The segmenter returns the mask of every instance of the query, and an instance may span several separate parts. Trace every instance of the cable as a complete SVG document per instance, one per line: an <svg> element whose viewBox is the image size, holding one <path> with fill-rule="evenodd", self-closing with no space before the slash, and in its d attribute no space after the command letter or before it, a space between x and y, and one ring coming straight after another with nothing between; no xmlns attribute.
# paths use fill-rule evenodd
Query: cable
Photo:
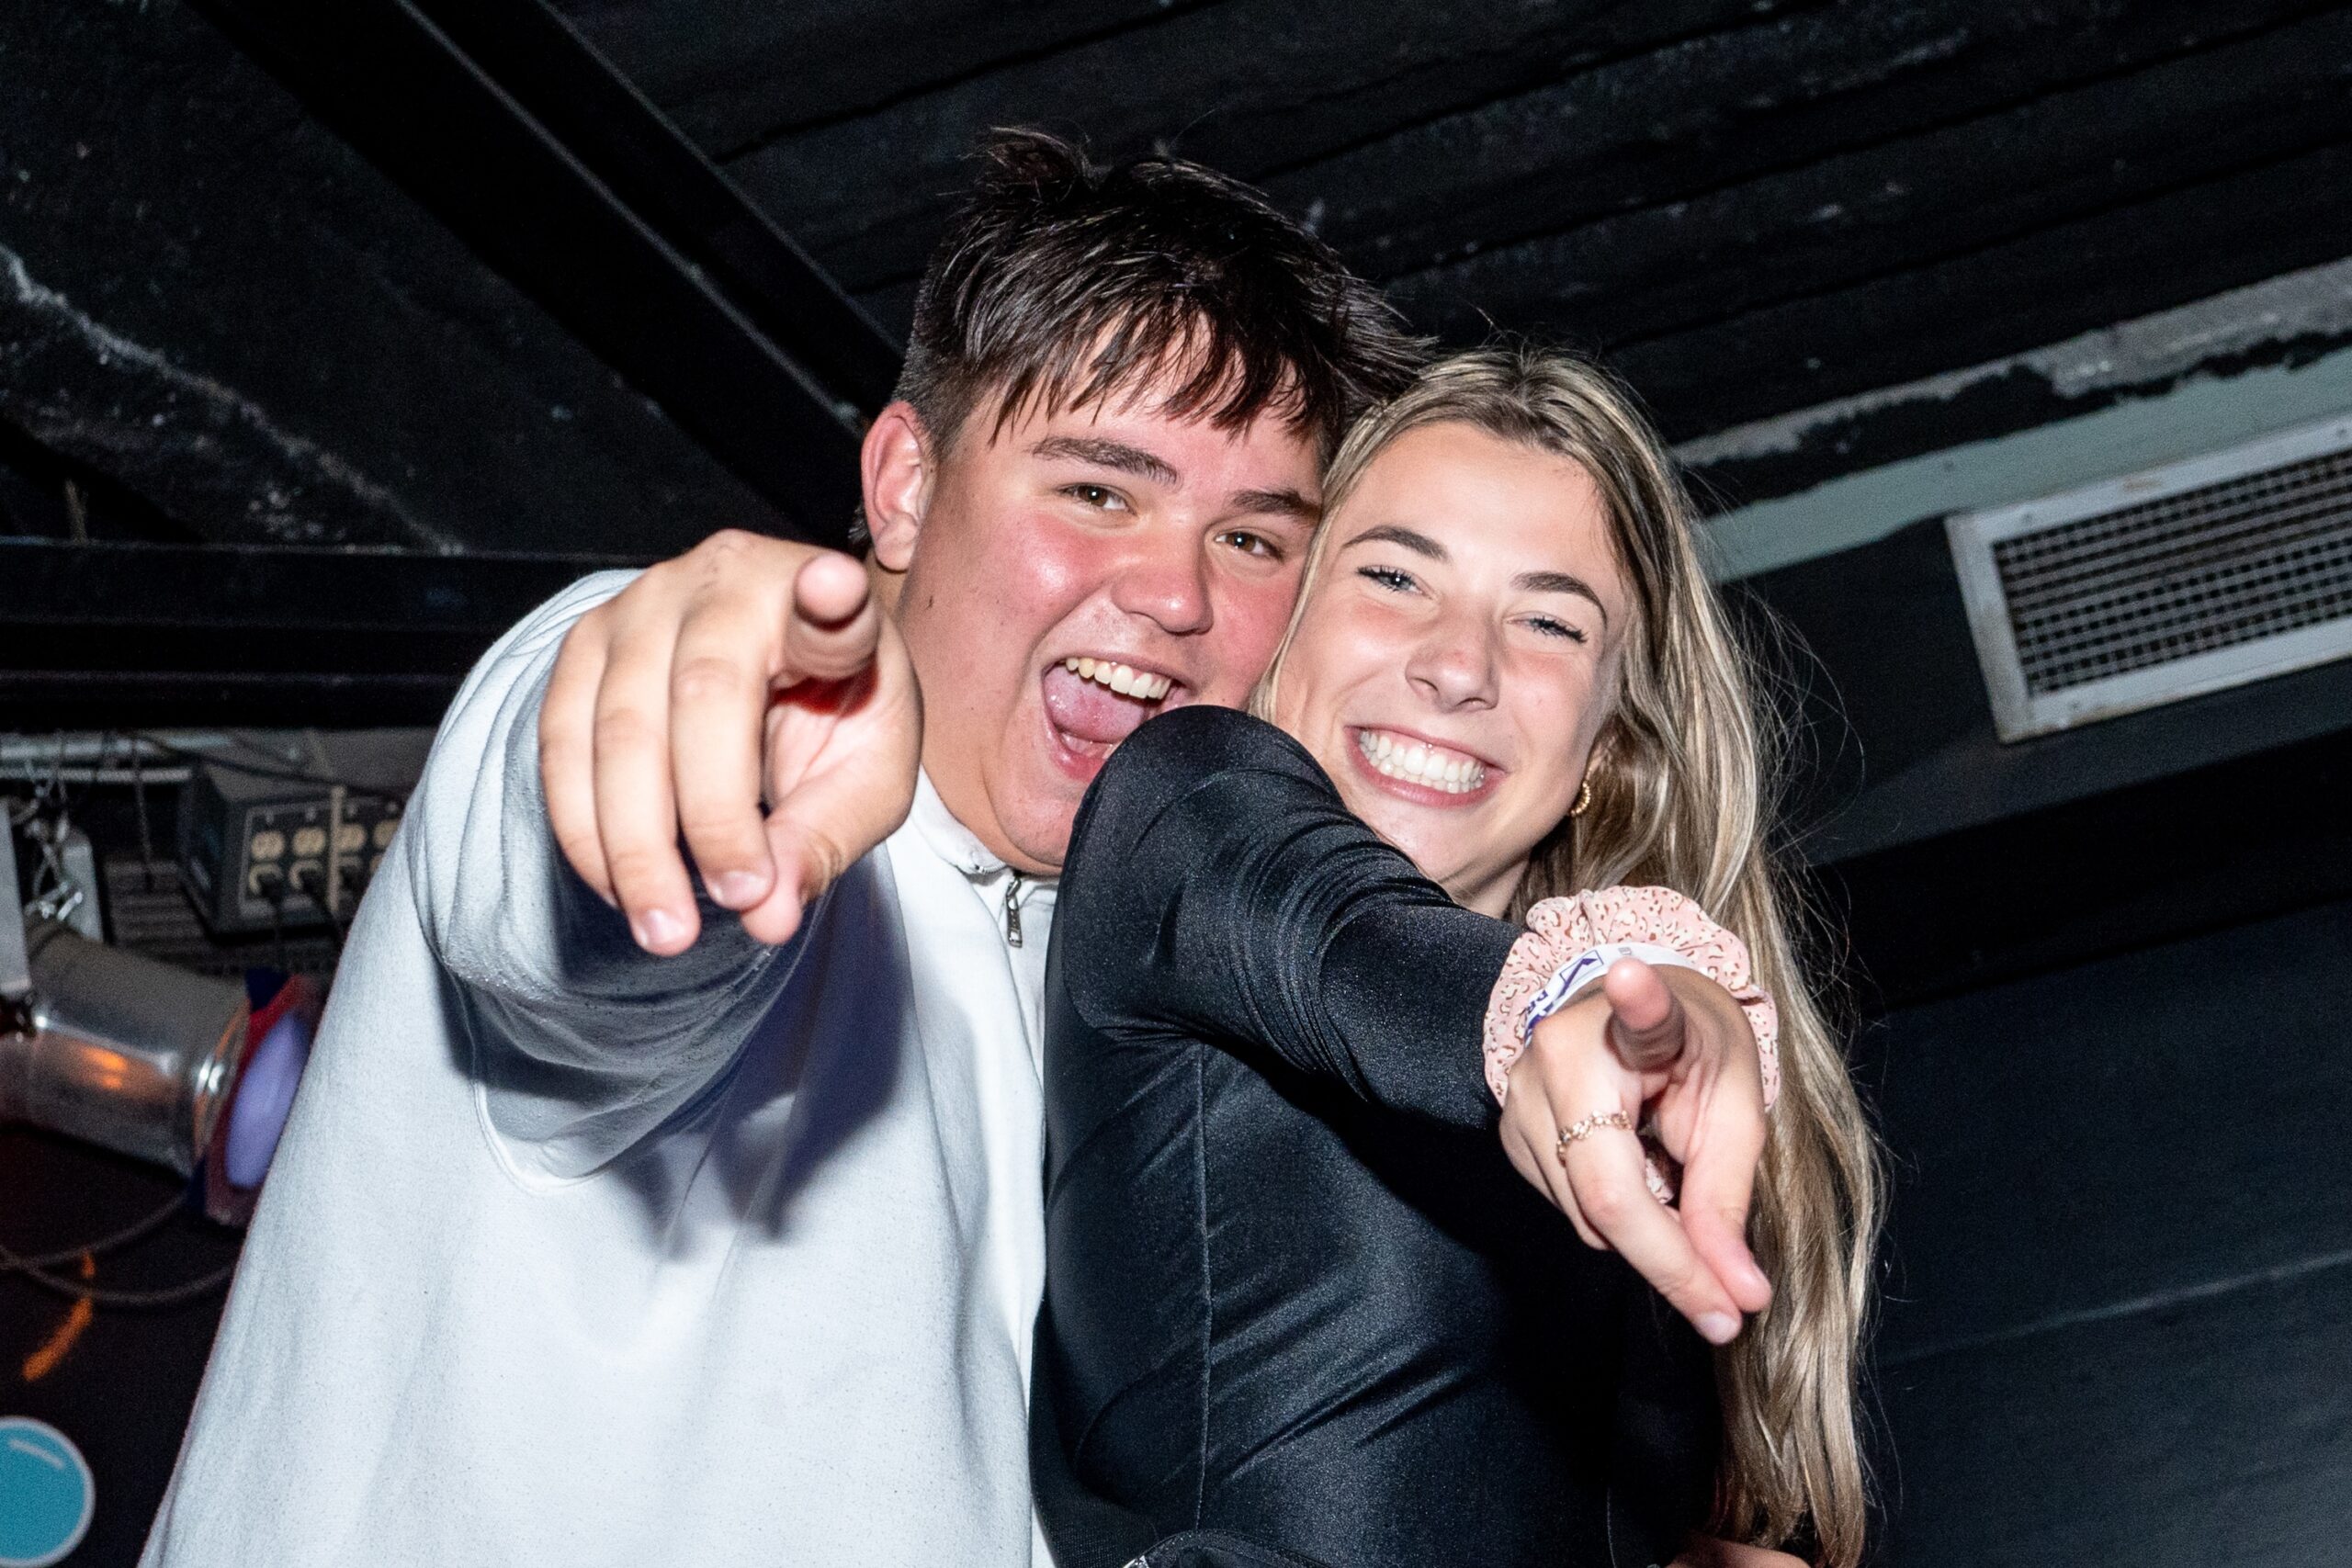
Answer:
<svg viewBox="0 0 2352 1568"><path fill-rule="evenodd" d="M85 1298L97 1304L126 1308L155 1308L195 1300L219 1288L233 1275L236 1266L234 1260L206 1274L175 1285L153 1289L118 1289L100 1287L51 1273L33 1265L0 1243L0 1272L15 1272L55 1293L71 1298Z"/></svg>
<svg viewBox="0 0 2352 1568"><path fill-rule="evenodd" d="M235 1270L234 1261L179 1284L153 1289L119 1289L101 1287L51 1272L53 1266L86 1256L93 1258L152 1235L187 1205L184 1195L175 1195L166 1205L122 1230L83 1247L34 1255L20 1254L0 1242L0 1275L19 1274L51 1292L72 1298L86 1298L97 1304L126 1308L157 1308L196 1299L222 1285Z"/></svg>
<svg viewBox="0 0 2352 1568"><path fill-rule="evenodd" d="M271 887L268 897L271 911L274 965L281 973L288 973L285 943L284 922L285 885L282 879Z"/></svg>
<svg viewBox="0 0 2352 1568"><path fill-rule="evenodd" d="M345 940L345 923L328 897L327 872L304 873L303 878L293 885L293 889L308 897L324 917L331 929L336 954L340 958ZM283 898L282 892L273 903L274 921L277 919ZM328 852L331 857L334 852L331 840ZM281 960L279 966L283 970L281 934L280 942Z"/></svg>
<svg viewBox="0 0 2352 1568"><path fill-rule="evenodd" d="M38 1255L19 1255L0 1244L0 1272L47 1269L71 1262L85 1254L96 1256L124 1247L154 1232L186 1206L186 1196L177 1193L161 1208L122 1230L91 1243Z"/></svg>

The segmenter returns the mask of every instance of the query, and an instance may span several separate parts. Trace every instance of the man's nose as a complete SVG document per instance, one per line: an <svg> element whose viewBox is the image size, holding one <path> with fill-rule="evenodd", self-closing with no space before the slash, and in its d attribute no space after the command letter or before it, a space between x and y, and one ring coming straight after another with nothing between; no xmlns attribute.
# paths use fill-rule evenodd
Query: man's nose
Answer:
<svg viewBox="0 0 2352 1568"><path fill-rule="evenodd" d="M1213 620L1204 547L1196 538L1166 538L1144 541L1122 567L1113 585L1113 602L1124 612L1153 621L1162 631L1178 637L1207 631Z"/></svg>
<svg viewBox="0 0 2352 1568"><path fill-rule="evenodd" d="M1408 657L1405 672L1409 682L1440 709L1493 706L1498 695L1498 670L1490 628L1472 617L1448 615L1430 626Z"/></svg>

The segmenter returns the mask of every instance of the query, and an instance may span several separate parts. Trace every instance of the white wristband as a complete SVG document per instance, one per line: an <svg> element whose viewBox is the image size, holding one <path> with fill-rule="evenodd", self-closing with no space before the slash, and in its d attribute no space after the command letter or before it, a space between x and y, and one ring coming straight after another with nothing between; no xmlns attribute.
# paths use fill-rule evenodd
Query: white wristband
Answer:
<svg viewBox="0 0 2352 1568"><path fill-rule="evenodd" d="M1653 943L1634 942L1602 944L1587 950L1560 967L1523 1010L1519 1033L1522 1043L1532 1038L1533 1028L1604 978L1611 966L1620 959L1633 957L1657 967L1675 967L1705 974L1702 965L1674 949Z"/></svg>

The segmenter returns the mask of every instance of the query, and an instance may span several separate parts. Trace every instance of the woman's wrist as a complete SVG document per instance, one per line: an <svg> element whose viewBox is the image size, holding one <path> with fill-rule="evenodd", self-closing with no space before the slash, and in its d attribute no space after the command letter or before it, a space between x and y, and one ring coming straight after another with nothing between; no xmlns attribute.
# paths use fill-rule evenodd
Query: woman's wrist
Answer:
<svg viewBox="0 0 2352 1568"><path fill-rule="evenodd" d="M1536 1025L1591 989L1604 979L1609 968L1622 958L1634 958L1657 967L1680 968L1704 974L1701 964L1676 949L1648 941L1607 942L1588 948L1559 965L1544 986L1521 1010L1519 1032L1521 1045L1532 1040Z"/></svg>
<svg viewBox="0 0 2352 1568"><path fill-rule="evenodd" d="M1524 1050L1536 1025L1591 988L1619 959L1631 956L1659 966L1692 970L1718 985L1737 1002L1757 1045L1767 1109L1778 1095L1777 1011L1771 998L1755 984L1746 944L1681 894L1661 887L1614 887L1542 901L1530 910L1525 930L1515 942L1490 997L1485 1033L1487 1077L1499 1104L1508 1098L1510 1068Z"/></svg>

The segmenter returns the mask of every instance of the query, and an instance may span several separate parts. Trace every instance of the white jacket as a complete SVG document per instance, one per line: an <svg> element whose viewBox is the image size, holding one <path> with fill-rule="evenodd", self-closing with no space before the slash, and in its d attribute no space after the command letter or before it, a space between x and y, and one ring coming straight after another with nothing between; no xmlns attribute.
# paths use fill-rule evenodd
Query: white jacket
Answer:
<svg viewBox="0 0 2352 1568"><path fill-rule="evenodd" d="M395 850L359 908L317 1047L254 1225L174 1480L145 1551L147 1568L457 1568L460 1565L1026 1564L1032 1545L1024 1426L1030 1335L1043 1273L1036 1021L1052 889L1023 903L1022 945L1009 947L1001 912L1011 874L945 813L926 781L911 820L830 891L786 949L763 949L707 903L705 937L688 955L655 961L560 862L542 808L534 738L538 698L563 631L627 578L610 573L575 585L514 630L479 664L445 722Z"/></svg>

